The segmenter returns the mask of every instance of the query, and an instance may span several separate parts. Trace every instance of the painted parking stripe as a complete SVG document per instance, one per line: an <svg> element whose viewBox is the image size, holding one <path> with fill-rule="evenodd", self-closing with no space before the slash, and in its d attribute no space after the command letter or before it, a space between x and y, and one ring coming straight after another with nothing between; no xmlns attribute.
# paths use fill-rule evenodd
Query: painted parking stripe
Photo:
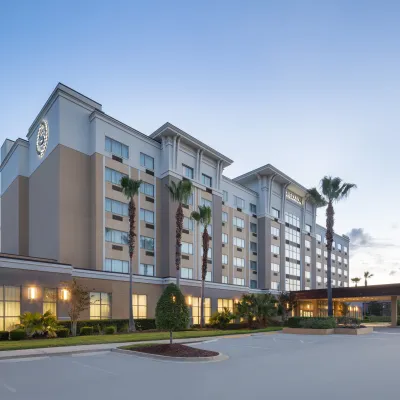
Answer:
<svg viewBox="0 0 400 400"><path fill-rule="evenodd" d="M6 389L12 393L16 393L16 389L4 383L3 385Z"/></svg>
<svg viewBox="0 0 400 400"><path fill-rule="evenodd" d="M100 351L88 353L89 352L83 353L79 353L71 354L72 357L89 357L93 356L102 355L110 353L110 351L108 350L106 351Z"/></svg>

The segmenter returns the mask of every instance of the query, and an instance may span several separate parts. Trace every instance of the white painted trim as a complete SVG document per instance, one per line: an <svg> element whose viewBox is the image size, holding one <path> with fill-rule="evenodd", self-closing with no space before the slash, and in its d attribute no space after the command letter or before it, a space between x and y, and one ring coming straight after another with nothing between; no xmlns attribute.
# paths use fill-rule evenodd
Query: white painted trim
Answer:
<svg viewBox="0 0 400 400"><path fill-rule="evenodd" d="M72 270L73 270L72 266L64 264L59 264L45 263L38 261L30 261L17 259L5 258L0 257L0 268L18 269L23 270L28 270L44 272L55 273L64 273L70 275Z"/></svg>

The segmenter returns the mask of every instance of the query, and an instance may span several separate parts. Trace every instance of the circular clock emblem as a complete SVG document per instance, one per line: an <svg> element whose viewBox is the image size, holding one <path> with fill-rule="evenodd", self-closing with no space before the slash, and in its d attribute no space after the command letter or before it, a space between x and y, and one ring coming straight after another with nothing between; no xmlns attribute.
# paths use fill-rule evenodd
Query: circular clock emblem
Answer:
<svg viewBox="0 0 400 400"><path fill-rule="evenodd" d="M43 157L44 154L47 148L49 132L48 129L48 125L46 121L42 121L39 126L36 143L36 150L39 157Z"/></svg>

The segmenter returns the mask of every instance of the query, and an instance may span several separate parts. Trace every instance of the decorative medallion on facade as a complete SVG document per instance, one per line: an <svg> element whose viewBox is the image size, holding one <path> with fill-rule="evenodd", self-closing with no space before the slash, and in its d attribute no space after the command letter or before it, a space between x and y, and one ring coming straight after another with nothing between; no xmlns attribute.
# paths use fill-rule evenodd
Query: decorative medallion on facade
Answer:
<svg viewBox="0 0 400 400"><path fill-rule="evenodd" d="M298 204L301 205L302 203L302 197L288 190L286 192L286 197Z"/></svg>
<svg viewBox="0 0 400 400"><path fill-rule="evenodd" d="M48 143L48 138L49 134L48 125L47 121L42 120L39 126L39 127L37 135L36 146L36 150L39 157L43 157L46 151Z"/></svg>

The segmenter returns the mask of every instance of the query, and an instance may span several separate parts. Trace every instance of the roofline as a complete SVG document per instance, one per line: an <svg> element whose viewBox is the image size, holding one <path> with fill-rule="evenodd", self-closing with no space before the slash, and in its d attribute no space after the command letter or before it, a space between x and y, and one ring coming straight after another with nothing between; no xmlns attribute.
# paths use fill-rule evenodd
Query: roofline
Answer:
<svg viewBox="0 0 400 400"><path fill-rule="evenodd" d="M259 194L255 191L237 182L236 182L229 178L224 175L222 175L223 180L224 179L231 184L232 184L239 187L239 188L244 190L257 197L259 197Z"/></svg>
<svg viewBox="0 0 400 400"><path fill-rule="evenodd" d="M350 238L346 235L342 234L337 234L339 233L334 232L334 236L335 235L350 242ZM326 227L323 226L319 224L317 224L315 225L322 229L326 231Z"/></svg>
<svg viewBox="0 0 400 400"><path fill-rule="evenodd" d="M155 140L160 136L161 136L164 131L168 129L175 132L177 135L181 135L194 143L200 147L202 147L212 154L223 160L227 165L225 166L231 165L234 161L225 156L209 146L195 138L186 132L168 122L167 122L152 133L149 137Z"/></svg>
<svg viewBox="0 0 400 400"><path fill-rule="evenodd" d="M29 147L29 141L26 140L21 138L17 138L14 142L3 161L0 166L0 172L1 172L7 163L11 156L19 145L21 145L27 148ZM0 255L2 254L1 252Z"/></svg>

